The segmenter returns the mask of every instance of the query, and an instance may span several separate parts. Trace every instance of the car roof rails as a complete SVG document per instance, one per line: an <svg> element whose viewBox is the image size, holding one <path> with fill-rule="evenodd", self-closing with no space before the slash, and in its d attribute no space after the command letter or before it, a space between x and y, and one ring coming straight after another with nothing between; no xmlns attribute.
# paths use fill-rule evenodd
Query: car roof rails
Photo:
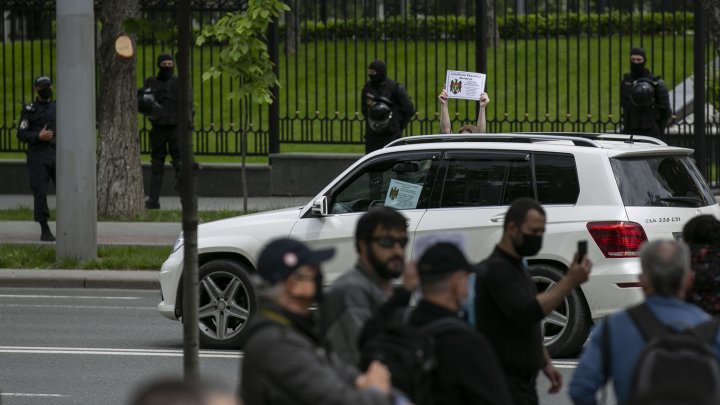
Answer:
<svg viewBox="0 0 720 405"><path fill-rule="evenodd" d="M581 146L601 148L602 146L594 140L574 134L556 134L534 133L507 133L505 134L459 134L427 135L413 136L401 138L391 142L386 147L390 147L404 145L411 145L442 142L513 142L526 143L556 141L570 141L577 146Z"/></svg>
<svg viewBox="0 0 720 405"><path fill-rule="evenodd" d="M654 137L629 134L601 133L560 133L544 132L537 134L554 135L566 135L595 140L625 141L627 143L643 143L652 144L660 146L667 146L666 143ZM535 132L530 134L536 134Z"/></svg>

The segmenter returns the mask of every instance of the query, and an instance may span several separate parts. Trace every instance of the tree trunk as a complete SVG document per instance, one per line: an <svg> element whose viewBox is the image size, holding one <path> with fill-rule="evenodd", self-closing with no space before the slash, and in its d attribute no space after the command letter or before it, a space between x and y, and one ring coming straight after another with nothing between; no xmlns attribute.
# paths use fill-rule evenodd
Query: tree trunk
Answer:
<svg viewBox="0 0 720 405"><path fill-rule="evenodd" d="M286 56L296 55L300 44L300 9L299 11L300 4L299 0L285 0L290 9L289 11L285 13L286 23Z"/></svg>
<svg viewBox="0 0 720 405"><path fill-rule="evenodd" d="M128 18L139 15L139 0L103 0L99 2L98 18L102 23L101 42L98 53L99 73L99 99L97 103L99 146L97 186L98 198L98 214L119 217L132 217L141 214L143 210L143 186L138 135L136 89L136 58L125 59L115 53L115 39L123 33L122 24Z"/></svg>
<svg viewBox="0 0 720 405"><path fill-rule="evenodd" d="M701 5L706 12L707 23L707 27L713 40L715 46L716 54L720 56L720 0L700 0Z"/></svg>
<svg viewBox="0 0 720 405"><path fill-rule="evenodd" d="M487 48L495 48L499 43L500 38L499 29L495 16L494 0L485 0L487 4L487 28L485 41Z"/></svg>

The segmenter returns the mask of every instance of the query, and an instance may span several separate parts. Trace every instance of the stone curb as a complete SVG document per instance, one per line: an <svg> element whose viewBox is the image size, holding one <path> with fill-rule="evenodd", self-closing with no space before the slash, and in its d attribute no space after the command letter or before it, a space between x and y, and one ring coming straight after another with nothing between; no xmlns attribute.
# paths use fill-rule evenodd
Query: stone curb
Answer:
<svg viewBox="0 0 720 405"><path fill-rule="evenodd" d="M112 289L130 289L159 290L159 272L151 271L127 270L123 271L105 270L45 270L23 269L0 269L0 287L62 288L89 288Z"/></svg>

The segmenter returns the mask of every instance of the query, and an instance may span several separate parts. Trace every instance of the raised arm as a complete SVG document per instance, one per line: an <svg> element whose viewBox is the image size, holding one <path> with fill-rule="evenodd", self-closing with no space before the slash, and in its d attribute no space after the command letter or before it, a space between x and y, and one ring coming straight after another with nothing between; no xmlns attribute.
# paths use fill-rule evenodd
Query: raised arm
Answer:
<svg viewBox="0 0 720 405"><path fill-rule="evenodd" d="M440 105L440 132L443 134L448 134L452 133L451 126L448 109L448 95L444 84L443 88L438 98Z"/></svg>
<svg viewBox="0 0 720 405"><path fill-rule="evenodd" d="M479 106L477 122L476 126L478 133L487 133L486 126L486 108L490 101L490 99L487 93L483 92L479 100Z"/></svg>

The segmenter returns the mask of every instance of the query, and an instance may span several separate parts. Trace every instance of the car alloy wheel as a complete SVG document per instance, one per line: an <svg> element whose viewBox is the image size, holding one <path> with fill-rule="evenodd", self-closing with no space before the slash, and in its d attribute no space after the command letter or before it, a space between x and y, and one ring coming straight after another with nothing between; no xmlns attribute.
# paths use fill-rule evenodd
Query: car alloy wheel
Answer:
<svg viewBox="0 0 720 405"><path fill-rule="evenodd" d="M559 307L554 310L541 321L541 329L544 339L545 345L550 345L558 341L568 327L568 320L571 309L567 298L565 298ZM540 276L532 277L540 294L555 287L557 283L549 278Z"/></svg>
<svg viewBox="0 0 720 405"><path fill-rule="evenodd" d="M207 263L200 268L199 307L199 318L200 340L203 347L211 348L230 349L239 348L242 333L256 307L256 298L255 293L244 266L236 262L228 260L216 260Z"/></svg>

